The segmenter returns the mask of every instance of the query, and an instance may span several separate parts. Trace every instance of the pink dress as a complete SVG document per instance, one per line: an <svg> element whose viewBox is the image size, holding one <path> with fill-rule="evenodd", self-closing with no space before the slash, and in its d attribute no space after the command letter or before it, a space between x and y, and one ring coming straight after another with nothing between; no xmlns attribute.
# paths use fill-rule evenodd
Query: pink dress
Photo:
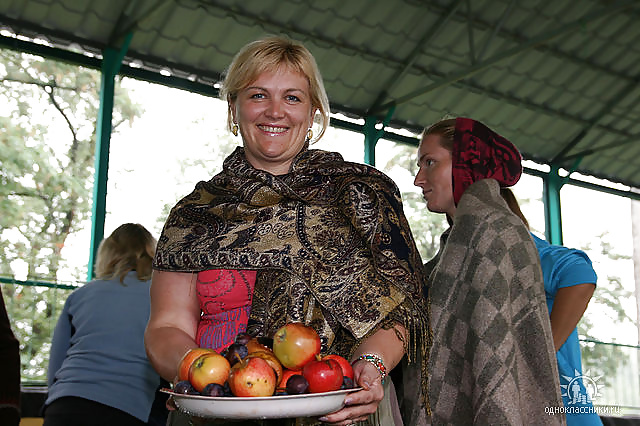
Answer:
<svg viewBox="0 0 640 426"><path fill-rule="evenodd" d="M256 271L242 270L213 269L198 273L196 286L201 312L201 316L198 326L196 340L200 347L211 348L219 352L223 350L233 342L237 334L246 331L250 311L253 292L256 279Z"/></svg>

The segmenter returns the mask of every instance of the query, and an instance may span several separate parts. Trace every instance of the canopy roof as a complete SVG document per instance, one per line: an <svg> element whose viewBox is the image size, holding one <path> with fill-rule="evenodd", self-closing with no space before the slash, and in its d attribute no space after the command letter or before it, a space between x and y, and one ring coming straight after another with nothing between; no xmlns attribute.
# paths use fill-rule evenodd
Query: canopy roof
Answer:
<svg viewBox="0 0 640 426"><path fill-rule="evenodd" d="M355 118L377 117L380 122L390 116L389 127L408 129L417 134L425 126L447 116L467 116L479 119L515 143L526 158L640 188L640 3L636 0L617 1L597 0L422 0L108 0L0 0L0 31L0 46L36 51L43 45L32 43L34 38L47 40L49 46L83 53L83 58L100 58L105 48L126 49L122 71L160 81L170 74L172 81L190 82L202 92L216 93L214 85L241 45L267 34L285 34L304 43L312 51L321 69L333 111ZM11 34L26 36L22 40Z"/></svg>

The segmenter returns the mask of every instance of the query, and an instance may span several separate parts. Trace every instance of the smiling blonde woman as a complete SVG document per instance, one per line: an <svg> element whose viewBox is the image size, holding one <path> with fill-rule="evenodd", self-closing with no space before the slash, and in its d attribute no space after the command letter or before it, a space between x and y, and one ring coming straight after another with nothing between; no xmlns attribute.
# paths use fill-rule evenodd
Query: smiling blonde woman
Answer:
<svg viewBox="0 0 640 426"><path fill-rule="evenodd" d="M152 285L152 313L146 335L147 352L158 371L168 380L174 379L179 360L187 350L199 346L221 350L231 344L236 334L246 330L253 335L271 337L277 329L289 322L302 322L313 327L321 337L323 353L335 353L353 361L355 382L364 389L350 394L343 409L319 419L291 419L292 424L348 423L369 421L387 426L395 423L391 409L395 397L391 381L382 379L399 363L415 370L404 377L421 383L422 355L427 348L428 330L421 290L421 261L406 220L397 187L386 175L367 165L346 162L339 154L309 148L310 142L322 136L328 124L328 101L313 55L299 43L280 37L268 37L248 44L235 56L220 90L229 106L229 128L243 143L225 160L222 171L207 182L202 182L175 206L166 221L155 258ZM407 392L407 399L416 402L403 404L406 424L418 424L413 420L424 413L424 394ZM320 130L312 128L316 117L320 122Z"/></svg>

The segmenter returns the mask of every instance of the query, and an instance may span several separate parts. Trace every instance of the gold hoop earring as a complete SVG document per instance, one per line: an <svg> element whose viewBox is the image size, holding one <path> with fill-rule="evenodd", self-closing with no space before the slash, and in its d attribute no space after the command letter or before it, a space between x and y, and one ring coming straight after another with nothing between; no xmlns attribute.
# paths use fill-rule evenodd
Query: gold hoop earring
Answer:
<svg viewBox="0 0 640 426"><path fill-rule="evenodd" d="M309 129L307 133L307 141L310 141L313 137L313 133L312 129Z"/></svg>
<svg viewBox="0 0 640 426"><path fill-rule="evenodd" d="M236 136L238 135L239 127L237 123L233 123L232 129L231 130L234 136Z"/></svg>

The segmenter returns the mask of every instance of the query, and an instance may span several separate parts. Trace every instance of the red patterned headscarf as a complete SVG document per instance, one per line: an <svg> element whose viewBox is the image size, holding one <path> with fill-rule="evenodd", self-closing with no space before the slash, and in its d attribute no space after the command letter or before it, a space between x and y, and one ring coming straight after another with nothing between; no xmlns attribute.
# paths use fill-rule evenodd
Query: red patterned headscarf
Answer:
<svg viewBox="0 0 640 426"><path fill-rule="evenodd" d="M489 178L497 180L501 187L508 187L517 183L522 173L521 155L517 148L509 141L496 133L483 124L473 119L458 117L456 122L453 140L452 163L452 179L454 199L456 206L467 187L478 180Z"/></svg>

